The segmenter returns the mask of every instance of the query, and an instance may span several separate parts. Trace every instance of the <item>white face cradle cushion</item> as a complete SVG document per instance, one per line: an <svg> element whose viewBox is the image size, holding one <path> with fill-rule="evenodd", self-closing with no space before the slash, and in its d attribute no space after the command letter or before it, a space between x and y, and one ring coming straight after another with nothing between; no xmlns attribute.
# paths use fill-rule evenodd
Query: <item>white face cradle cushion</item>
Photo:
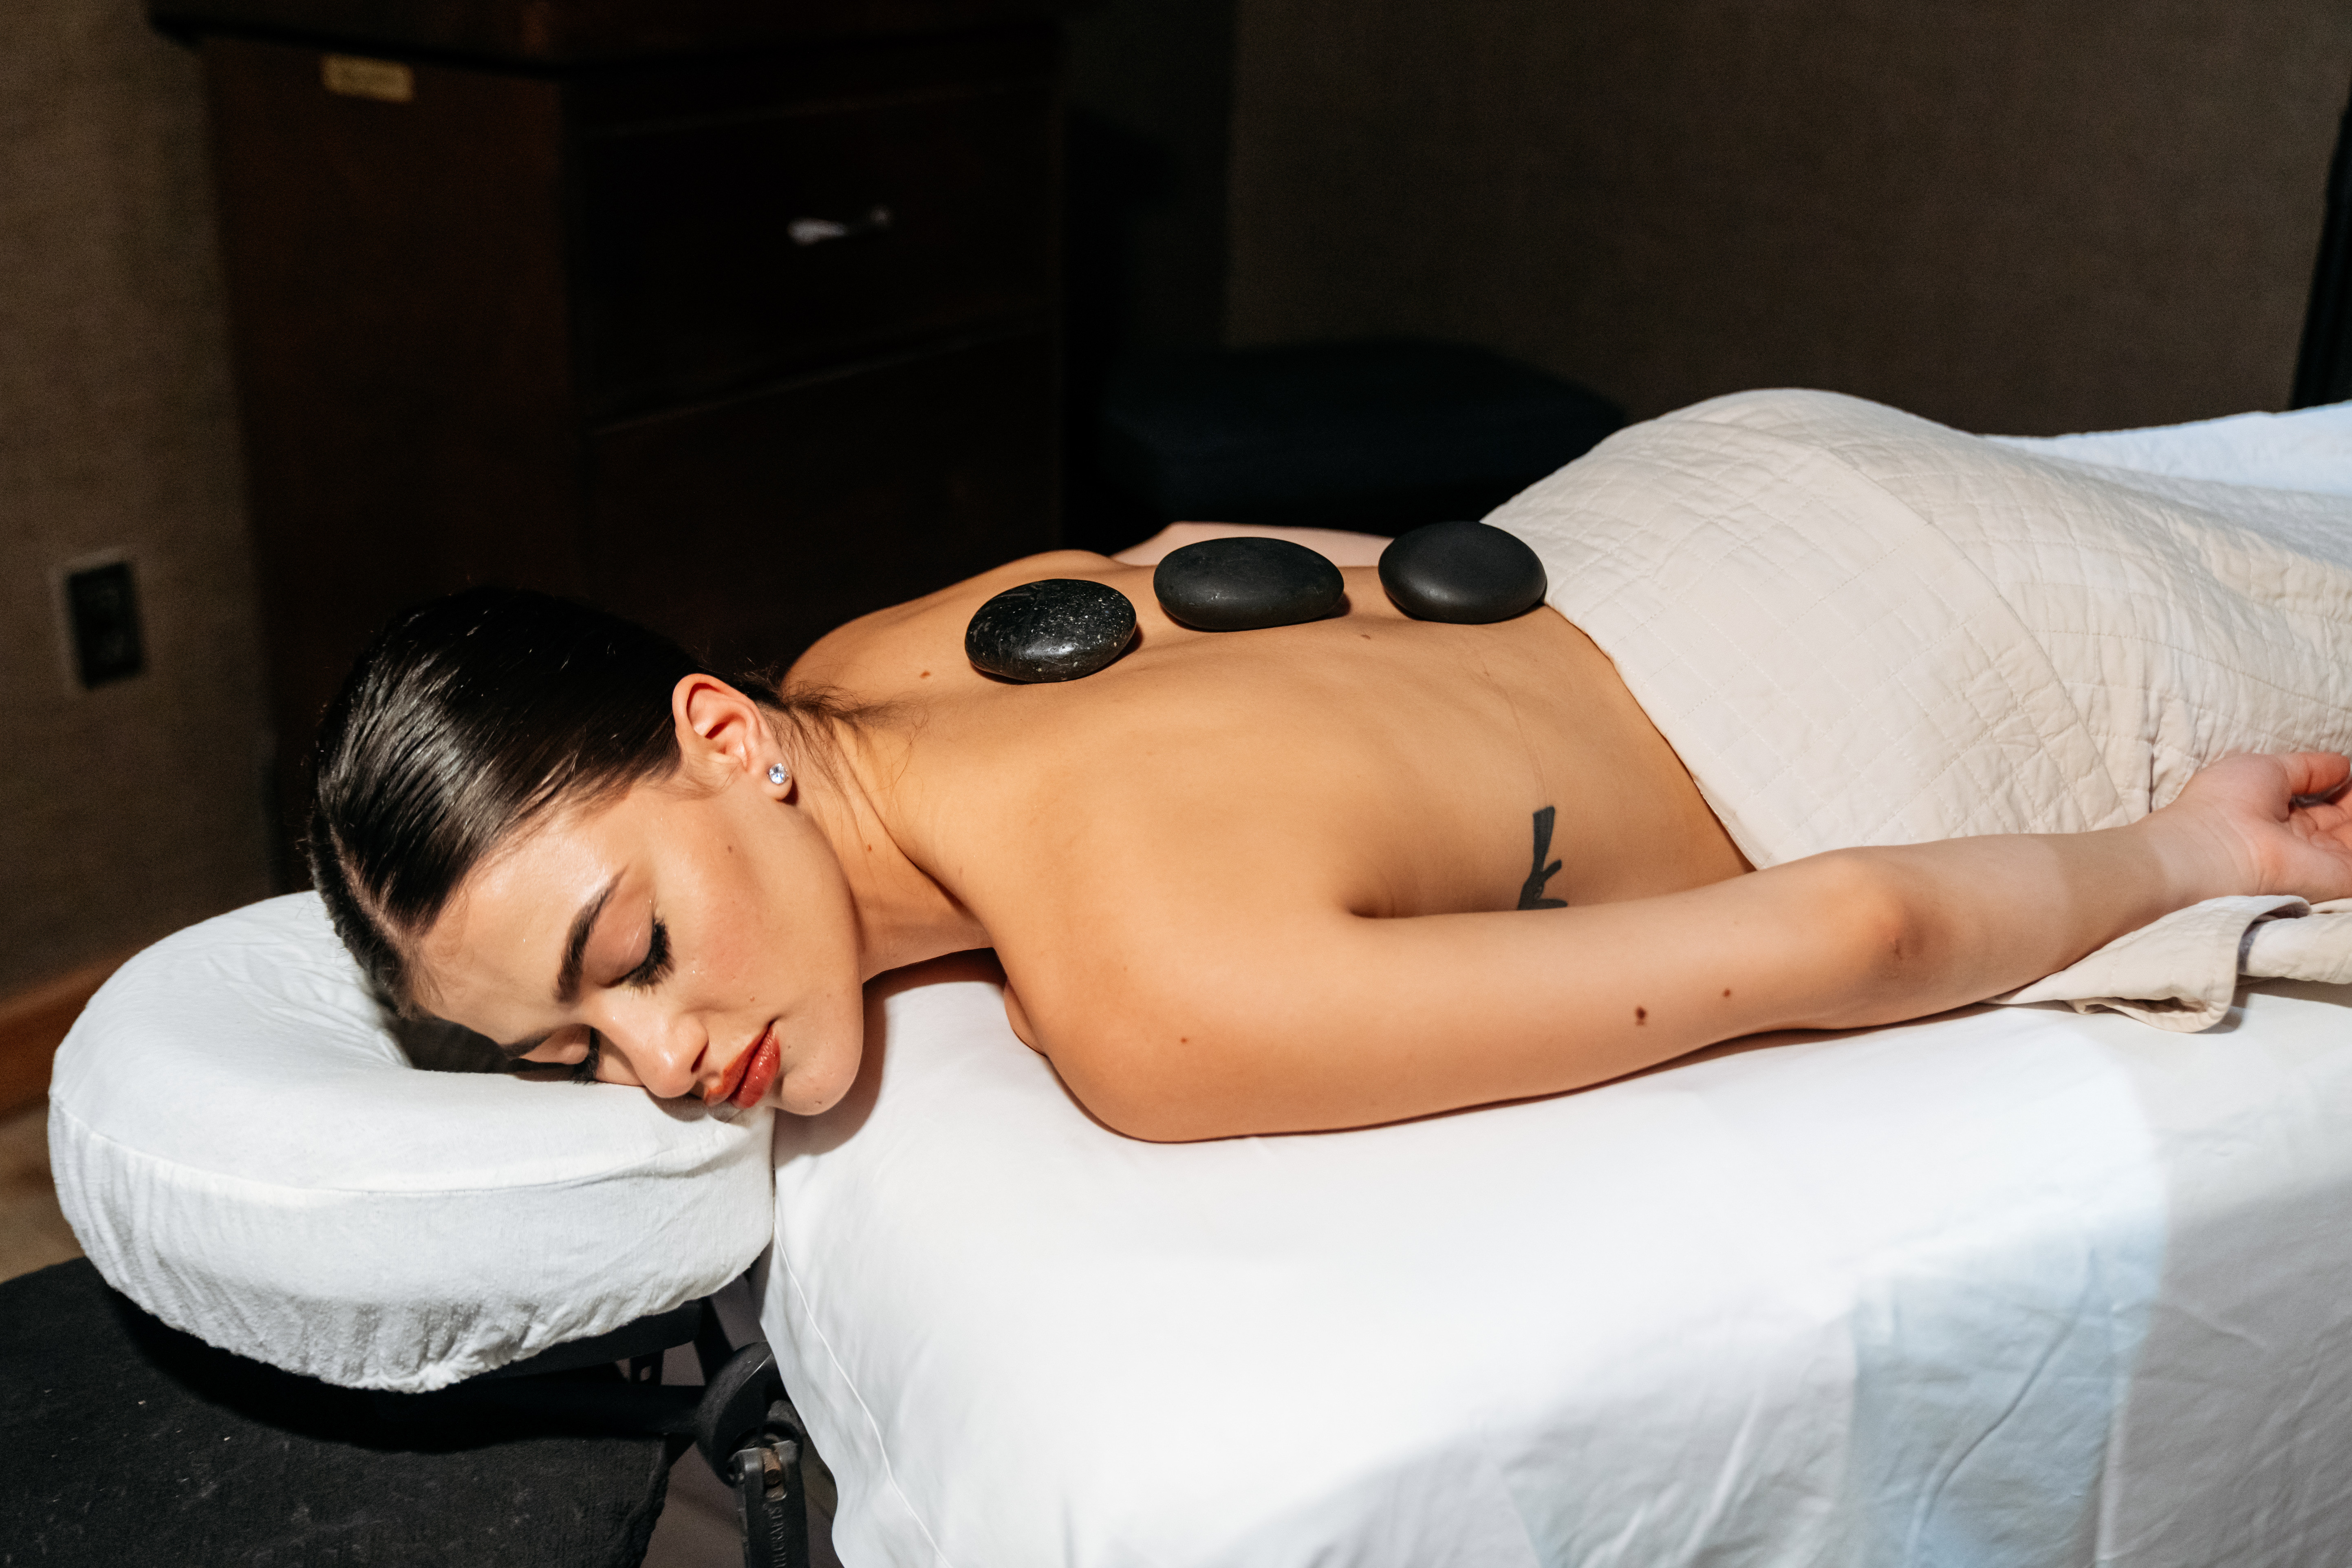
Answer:
<svg viewBox="0 0 2352 1568"><path fill-rule="evenodd" d="M51 1092L49 1150L63 1207L80 1243L107 1281L166 1322L226 1350L341 1385L408 1392L431 1390L706 1294L744 1271L772 1233L771 1112L763 1109L723 1123L691 1101L657 1102L637 1088L530 1081L501 1074L427 1071L412 1065L311 893L264 901L184 931L135 957L100 990L58 1051Z"/></svg>

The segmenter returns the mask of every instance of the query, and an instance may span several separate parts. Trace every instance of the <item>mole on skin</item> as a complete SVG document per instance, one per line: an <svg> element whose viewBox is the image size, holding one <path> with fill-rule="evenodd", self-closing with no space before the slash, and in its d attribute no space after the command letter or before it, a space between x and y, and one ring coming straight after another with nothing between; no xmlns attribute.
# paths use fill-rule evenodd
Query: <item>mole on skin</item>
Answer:
<svg viewBox="0 0 2352 1568"><path fill-rule="evenodd" d="M1635 1009L1635 1020L1638 1026L1646 1023L1646 1008L1637 1005Z"/></svg>

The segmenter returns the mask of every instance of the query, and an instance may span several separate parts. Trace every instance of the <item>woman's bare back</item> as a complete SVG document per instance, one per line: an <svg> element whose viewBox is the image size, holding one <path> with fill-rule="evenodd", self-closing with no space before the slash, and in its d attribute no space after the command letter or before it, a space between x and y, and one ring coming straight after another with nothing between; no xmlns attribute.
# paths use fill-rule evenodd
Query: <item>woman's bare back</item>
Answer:
<svg viewBox="0 0 2352 1568"><path fill-rule="evenodd" d="M881 709L877 728L905 744L897 799L932 854L919 857L988 921L988 906L1049 894L1026 868L1045 869L1030 843L1049 818L1054 837L1083 836L1091 818L1115 835L1178 842L1202 894L1224 903L1273 879L1294 899L1374 917L1511 910L1549 899L1581 905L1654 896L1724 879L1746 866L1680 764L1597 647L1547 606L1502 624L1464 626L1410 620L1392 608L1370 568L1349 568L1346 612L1312 624L1239 633L1194 632L1166 618L1152 594L1150 570L1075 551L1031 558L842 628L812 649L792 674ZM1043 577L1080 577L1117 586L1138 608L1139 642L1110 668L1078 681L1023 686L980 675L962 657L963 626L982 602L1006 586Z"/></svg>

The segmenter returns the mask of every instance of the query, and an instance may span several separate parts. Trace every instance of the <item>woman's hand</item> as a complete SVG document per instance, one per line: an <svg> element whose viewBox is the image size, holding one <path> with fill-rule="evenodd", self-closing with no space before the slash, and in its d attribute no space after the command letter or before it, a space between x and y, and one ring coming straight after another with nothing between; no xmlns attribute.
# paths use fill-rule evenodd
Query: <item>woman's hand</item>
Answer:
<svg viewBox="0 0 2352 1568"><path fill-rule="evenodd" d="M2198 899L2233 894L2294 894L2314 902L2352 896L2352 807L2344 801L2352 763L2337 752L2313 752L2266 755L2244 754L2227 757L2200 771L2176 798L2143 824L2163 845L2166 857Z"/></svg>

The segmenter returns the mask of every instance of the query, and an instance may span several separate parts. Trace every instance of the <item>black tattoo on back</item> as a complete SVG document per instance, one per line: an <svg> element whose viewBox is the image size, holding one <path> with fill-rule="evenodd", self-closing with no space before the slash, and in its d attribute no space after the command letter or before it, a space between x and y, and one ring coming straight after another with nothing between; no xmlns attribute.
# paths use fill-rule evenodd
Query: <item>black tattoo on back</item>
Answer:
<svg viewBox="0 0 2352 1568"><path fill-rule="evenodd" d="M1554 829L1555 807L1548 805L1533 813L1534 853L1531 871L1523 884L1517 906L1521 910L1568 907L1565 900L1544 897L1549 879L1562 868L1562 861L1555 859L1547 862Z"/></svg>

